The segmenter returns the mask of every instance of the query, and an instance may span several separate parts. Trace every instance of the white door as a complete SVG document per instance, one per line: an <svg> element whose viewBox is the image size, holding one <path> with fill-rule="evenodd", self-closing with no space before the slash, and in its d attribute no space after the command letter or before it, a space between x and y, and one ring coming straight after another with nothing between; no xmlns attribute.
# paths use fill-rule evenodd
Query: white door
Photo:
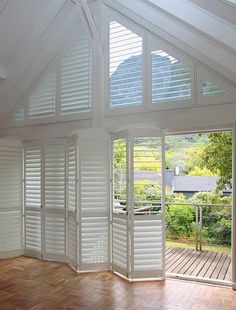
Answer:
<svg viewBox="0 0 236 310"><path fill-rule="evenodd" d="M113 144L113 202L112 223L113 227L112 248L112 262L113 270L131 279L156 278L163 278L165 274L164 272L165 210L164 165L164 140L159 133L151 131L144 131L137 130L121 133L114 137Z"/></svg>
<svg viewBox="0 0 236 310"><path fill-rule="evenodd" d="M44 193L43 198L44 232L44 243L43 258L59 261L66 261L66 185L66 141L63 139L55 139L50 141L44 145Z"/></svg>
<svg viewBox="0 0 236 310"><path fill-rule="evenodd" d="M25 254L30 256L59 261L66 261L66 197L65 192L66 170L66 147L64 139L55 139L43 144L39 141L24 144L24 193L25 215Z"/></svg>

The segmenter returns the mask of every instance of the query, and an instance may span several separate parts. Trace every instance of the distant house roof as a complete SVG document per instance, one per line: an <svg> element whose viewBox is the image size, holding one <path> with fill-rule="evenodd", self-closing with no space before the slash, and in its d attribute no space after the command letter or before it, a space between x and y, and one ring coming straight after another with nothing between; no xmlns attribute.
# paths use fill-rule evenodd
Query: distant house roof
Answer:
<svg viewBox="0 0 236 310"><path fill-rule="evenodd" d="M147 179L153 181L161 180L161 172L148 171L136 170L134 172L134 180L142 180Z"/></svg>
<svg viewBox="0 0 236 310"><path fill-rule="evenodd" d="M220 178L217 176L176 176L168 174L168 171L166 171L166 182L169 176L170 177L169 184L167 183L168 186L171 187L172 192L194 192L192 193L199 192L210 192L215 190L217 186L217 182ZM134 171L134 181L147 179L153 181L161 181L161 174L160 172L148 171L147 171L138 170ZM224 189L223 192L226 193L231 193L231 189Z"/></svg>
<svg viewBox="0 0 236 310"><path fill-rule="evenodd" d="M172 191L177 192L208 192L213 191L215 190L217 186L217 182L220 178L216 176L174 176L172 183Z"/></svg>

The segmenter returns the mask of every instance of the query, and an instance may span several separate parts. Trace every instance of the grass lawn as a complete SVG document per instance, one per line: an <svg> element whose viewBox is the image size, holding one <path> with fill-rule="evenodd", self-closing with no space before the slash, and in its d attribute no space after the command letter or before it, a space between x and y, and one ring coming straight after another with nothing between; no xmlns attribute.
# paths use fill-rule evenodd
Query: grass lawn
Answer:
<svg viewBox="0 0 236 310"><path fill-rule="evenodd" d="M166 242L166 246L170 247L185 248L190 248L195 249L196 247L195 243L190 241L186 242L178 240L167 240ZM203 250L208 251L213 251L230 253L231 249L231 247L227 246L217 245L203 244L202 247Z"/></svg>

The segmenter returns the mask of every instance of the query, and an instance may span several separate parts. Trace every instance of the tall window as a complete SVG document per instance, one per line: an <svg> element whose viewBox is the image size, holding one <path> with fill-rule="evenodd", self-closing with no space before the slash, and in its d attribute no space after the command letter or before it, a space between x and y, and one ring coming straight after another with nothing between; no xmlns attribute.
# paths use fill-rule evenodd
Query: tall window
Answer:
<svg viewBox="0 0 236 310"><path fill-rule="evenodd" d="M109 103L110 107L121 107L126 106L141 105L143 100L142 95L143 97L143 38L119 23L115 21L109 22Z"/></svg>

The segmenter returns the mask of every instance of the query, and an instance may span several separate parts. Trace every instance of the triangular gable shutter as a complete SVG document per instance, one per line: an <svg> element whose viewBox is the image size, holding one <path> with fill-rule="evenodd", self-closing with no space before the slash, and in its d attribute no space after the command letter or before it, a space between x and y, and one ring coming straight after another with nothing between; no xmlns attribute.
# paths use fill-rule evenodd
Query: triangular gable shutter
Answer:
<svg viewBox="0 0 236 310"><path fill-rule="evenodd" d="M112 108L127 107L131 106L142 105L143 101L143 91L144 69L144 65L143 42L144 32L137 28L127 22L118 21L114 19L109 22L109 81L108 85L109 101L109 107Z"/></svg>
<svg viewBox="0 0 236 310"><path fill-rule="evenodd" d="M90 38L85 33L82 37L81 35L75 44L72 47L66 54L61 61L61 88L60 86L61 94L61 114L74 113L80 111L89 111L91 108L91 55L91 47Z"/></svg>
<svg viewBox="0 0 236 310"><path fill-rule="evenodd" d="M47 75L39 84L34 90L29 97L29 103L28 110L29 118L37 117L42 116L48 115L52 115L55 113L56 99L56 76L54 72L52 72Z"/></svg>
<svg viewBox="0 0 236 310"><path fill-rule="evenodd" d="M197 86L198 84L197 93L197 103L202 104L214 104L231 103L235 102L236 94L236 86L227 81L197 64Z"/></svg>

